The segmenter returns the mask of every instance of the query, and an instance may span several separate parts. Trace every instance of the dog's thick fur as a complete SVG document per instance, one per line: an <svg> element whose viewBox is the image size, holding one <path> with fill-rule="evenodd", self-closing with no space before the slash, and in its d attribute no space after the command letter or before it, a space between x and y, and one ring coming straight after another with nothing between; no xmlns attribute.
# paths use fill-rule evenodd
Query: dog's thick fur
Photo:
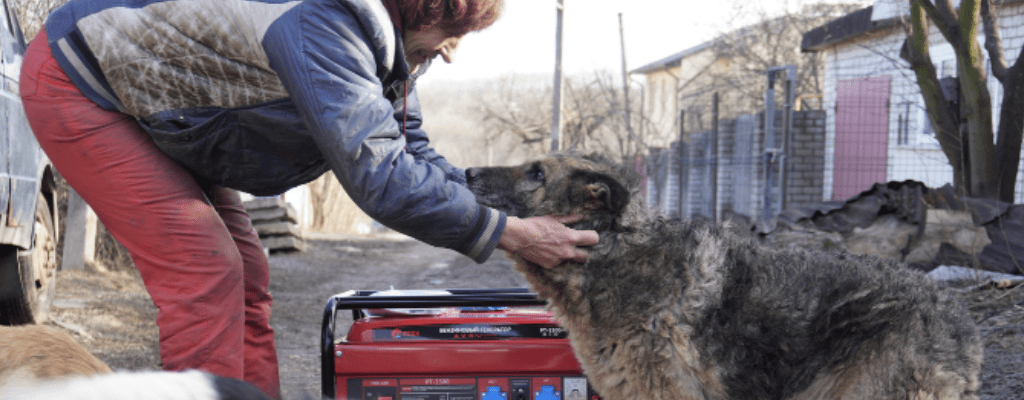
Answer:
<svg viewBox="0 0 1024 400"><path fill-rule="evenodd" d="M549 303L570 333L570 340L593 387L608 399L976 399L983 351L976 328L958 299L923 275L891 261L841 254L766 248L723 227L697 221L672 220L647 210L635 194L635 177L600 157L561 154L543 157L516 167L467 169L468 185L482 203L518 217L582 214L584 219L570 227L597 230L601 238L585 264L570 263L547 269L517 259L516 269L523 272L534 290Z"/></svg>

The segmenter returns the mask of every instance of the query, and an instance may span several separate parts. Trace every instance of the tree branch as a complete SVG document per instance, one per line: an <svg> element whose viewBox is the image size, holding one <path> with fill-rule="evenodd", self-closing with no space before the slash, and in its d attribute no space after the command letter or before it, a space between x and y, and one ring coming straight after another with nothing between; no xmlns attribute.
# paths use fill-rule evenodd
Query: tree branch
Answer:
<svg viewBox="0 0 1024 400"><path fill-rule="evenodd" d="M928 51L928 27L927 8L922 4L927 2L918 1L911 1L911 10L910 23L907 28L908 36L901 49L900 56L909 63L910 69L915 73L925 104L928 117L936 133L936 138L954 170L954 178L959 188L962 168L962 148L956 124L946 105L948 101L941 89L936 70Z"/></svg>
<svg viewBox="0 0 1024 400"><path fill-rule="evenodd" d="M910 2L912 11L917 5L937 28L943 36L955 49L960 47L963 40L960 29L958 13L954 7L951 0L934 0L935 3L929 0L911 0ZM927 24L925 24L923 29L927 29Z"/></svg>
<svg viewBox="0 0 1024 400"><path fill-rule="evenodd" d="M985 35L985 48L988 52L991 63L993 76L1002 83L1004 83L1008 73L1007 68L1007 64L1001 40L1001 35L998 26L998 22L994 14L992 4L992 0L982 0L981 7L981 17L983 24Z"/></svg>

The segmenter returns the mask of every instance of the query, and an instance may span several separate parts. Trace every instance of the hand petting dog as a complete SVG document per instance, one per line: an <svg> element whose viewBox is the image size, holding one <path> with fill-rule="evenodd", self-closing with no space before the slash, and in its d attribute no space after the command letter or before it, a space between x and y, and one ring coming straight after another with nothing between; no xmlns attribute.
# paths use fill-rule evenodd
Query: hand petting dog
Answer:
<svg viewBox="0 0 1024 400"><path fill-rule="evenodd" d="M509 215L504 233L499 242L498 248L526 261L536 264L544 268L551 268L568 261L580 263L586 262L588 255L587 250L579 248L597 244L599 239L597 232L592 230L580 231L568 228L564 225L580 221L583 215L572 215L568 216L544 216L521 219Z"/></svg>

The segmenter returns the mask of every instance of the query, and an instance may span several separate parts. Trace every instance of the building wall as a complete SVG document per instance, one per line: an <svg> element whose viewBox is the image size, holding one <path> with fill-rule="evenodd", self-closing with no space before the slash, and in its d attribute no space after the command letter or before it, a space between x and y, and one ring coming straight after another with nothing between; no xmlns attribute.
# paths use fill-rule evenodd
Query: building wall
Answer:
<svg viewBox="0 0 1024 400"><path fill-rule="evenodd" d="M698 102L705 105L711 105L711 94L695 99L689 94L693 91L705 87L705 78L710 68L720 67L714 58L714 54L709 50L701 50L682 59L678 66L645 74L644 114L649 120L648 143L656 147L666 147L670 142L679 139L679 110L687 108L688 104ZM710 120L711 114L708 110L703 120ZM693 116L687 116L688 120Z"/></svg>
<svg viewBox="0 0 1024 400"><path fill-rule="evenodd" d="M678 95L679 99L679 109L685 113L685 132L699 132L711 129L713 117L713 97L717 92L720 100L718 110L720 119L732 119L742 114L746 114L757 111L749 107L743 107L747 104L739 99L745 95L723 84L722 77L733 73L736 68L728 59L714 58L714 53L709 49L697 55L689 57L683 60L683 65L689 67L684 70L687 74L681 81Z"/></svg>
<svg viewBox="0 0 1024 400"><path fill-rule="evenodd" d="M649 120L647 137L654 140L648 140L655 146L665 146L674 137L678 138L678 102L676 94L679 83L677 78L681 69L677 67L669 69L646 74L646 83L644 97L644 114Z"/></svg>
<svg viewBox="0 0 1024 400"><path fill-rule="evenodd" d="M930 130L922 98L913 73L899 57L899 51L905 38L904 30L897 28L864 35L854 40L842 43L825 52L825 85L823 105L829 111L826 120L824 175L822 186L822 201L832 197L833 157L835 153L835 122L836 86L838 82L849 79L883 76L890 76L892 85L889 103L889 138L886 176L888 181L918 180L930 187L939 187L952 182L952 169ZM1018 2L999 8L1000 28L1008 63L1012 65L1024 44L1024 3ZM955 67L951 48L935 27L929 33L931 55L942 75L943 66L949 69L951 64ZM998 116L1002 93L1001 85L990 74L988 86L992 95L994 127L998 125ZM1017 203L1024 199L1024 182L1018 175ZM981 36L979 43L984 43Z"/></svg>

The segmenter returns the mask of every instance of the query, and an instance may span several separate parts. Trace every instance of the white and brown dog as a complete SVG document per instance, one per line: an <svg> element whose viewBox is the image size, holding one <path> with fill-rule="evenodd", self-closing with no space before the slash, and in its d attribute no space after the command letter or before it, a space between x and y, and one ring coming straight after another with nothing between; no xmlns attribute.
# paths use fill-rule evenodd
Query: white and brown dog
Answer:
<svg viewBox="0 0 1024 400"><path fill-rule="evenodd" d="M270 400L271 398L246 382L220 377L202 371L170 372L157 371L149 372L114 372L103 362L91 354L69 335L55 328L37 325L12 327L0 326L0 400Z"/></svg>

